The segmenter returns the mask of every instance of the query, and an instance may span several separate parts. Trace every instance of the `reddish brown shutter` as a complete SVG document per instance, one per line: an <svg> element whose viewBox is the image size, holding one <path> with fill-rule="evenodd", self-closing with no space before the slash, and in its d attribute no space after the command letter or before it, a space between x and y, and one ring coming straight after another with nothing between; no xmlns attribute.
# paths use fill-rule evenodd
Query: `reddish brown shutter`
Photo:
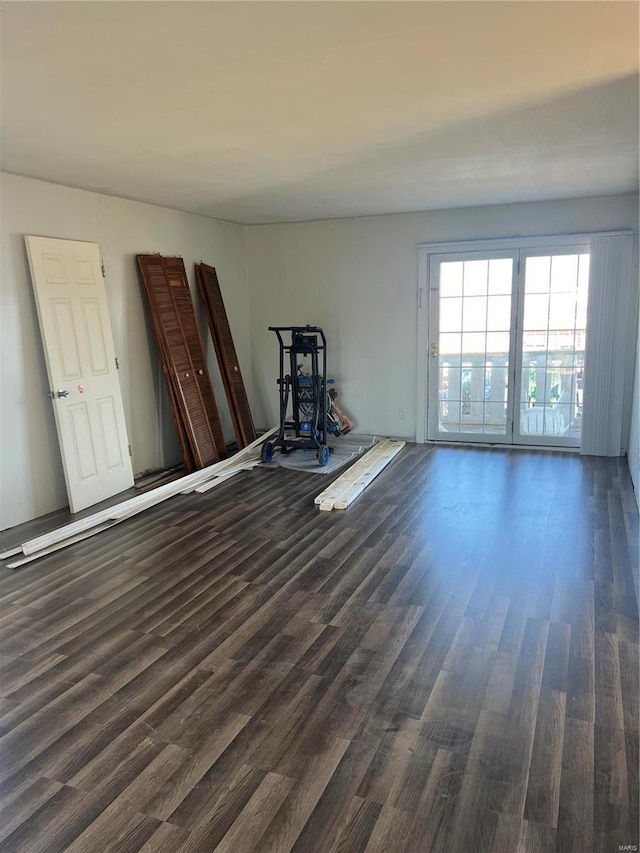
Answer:
<svg viewBox="0 0 640 853"><path fill-rule="evenodd" d="M181 258L165 258L158 255L137 255L137 262L151 314L154 331L162 361L179 438L183 447L187 468L191 457L196 468L201 468L211 464L226 456L225 443L196 320L183 262Z"/></svg>
<svg viewBox="0 0 640 853"><path fill-rule="evenodd" d="M189 440L181 413L180 406L174 385L171 376L170 370L162 358L162 367L169 398L170 404L183 457L185 472L190 473L198 469L191 449Z"/></svg>
<svg viewBox="0 0 640 853"><path fill-rule="evenodd" d="M202 263L195 265L196 278L205 307L208 322L218 361L238 445L241 449L256 439L256 433L240 368L215 268Z"/></svg>

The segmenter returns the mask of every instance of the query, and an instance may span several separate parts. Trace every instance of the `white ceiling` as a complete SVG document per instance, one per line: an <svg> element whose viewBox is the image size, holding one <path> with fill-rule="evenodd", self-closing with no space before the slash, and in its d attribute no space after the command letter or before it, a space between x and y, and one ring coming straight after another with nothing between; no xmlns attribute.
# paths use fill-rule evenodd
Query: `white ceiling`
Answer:
<svg viewBox="0 0 640 853"><path fill-rule="evenodd" d="M626 192L638 189L638 3L632 2L473 2L3 2L1 70L2 167L5 171L244 223L302 220Z"/></svg>

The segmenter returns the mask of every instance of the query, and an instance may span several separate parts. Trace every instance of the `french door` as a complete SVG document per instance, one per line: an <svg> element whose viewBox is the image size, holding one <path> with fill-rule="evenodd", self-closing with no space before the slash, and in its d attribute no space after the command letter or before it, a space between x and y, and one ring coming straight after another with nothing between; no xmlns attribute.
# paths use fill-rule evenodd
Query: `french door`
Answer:
<svg viewBox="0 0 640 853"><path fill-rule="evenodd" d="M432 254L429 262L428 413L427 435L430 440L463 441L551 446L580 446L589 268L589 245Z"/></svg>

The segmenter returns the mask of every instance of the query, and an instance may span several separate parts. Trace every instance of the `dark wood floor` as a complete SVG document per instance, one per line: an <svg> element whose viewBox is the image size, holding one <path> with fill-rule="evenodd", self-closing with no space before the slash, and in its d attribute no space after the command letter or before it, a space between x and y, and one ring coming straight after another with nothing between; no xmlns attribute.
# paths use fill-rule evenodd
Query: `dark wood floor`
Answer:
<svg viewBox="0 0 640 853"><path fill-rule="evenodd" d="M625 461L554 454L408 446L348 512L319 513L312 503L327 479L284 469L251 471L206 494L177 498L96 537L16 572L1 569L0 850L30 853L137 851L248 853L254 851L510 853L514 851L612 851L638 843L639 683L637 598L638 518Z"/></svg>

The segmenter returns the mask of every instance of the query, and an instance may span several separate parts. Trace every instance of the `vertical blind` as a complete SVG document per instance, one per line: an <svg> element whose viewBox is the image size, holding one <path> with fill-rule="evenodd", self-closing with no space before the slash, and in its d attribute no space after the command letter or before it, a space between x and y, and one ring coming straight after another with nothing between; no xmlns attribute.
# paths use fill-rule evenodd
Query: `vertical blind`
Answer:
<svg viewBox="0 0 640 853"><path fill-rule="evenodd" d="M632 277L631 273L632 235L609 235L592 237L590 243L590 271L583 398L583 414L581 455L620 456L622 444L624 391L629 322L629 312L632 307Z"/></svg>

